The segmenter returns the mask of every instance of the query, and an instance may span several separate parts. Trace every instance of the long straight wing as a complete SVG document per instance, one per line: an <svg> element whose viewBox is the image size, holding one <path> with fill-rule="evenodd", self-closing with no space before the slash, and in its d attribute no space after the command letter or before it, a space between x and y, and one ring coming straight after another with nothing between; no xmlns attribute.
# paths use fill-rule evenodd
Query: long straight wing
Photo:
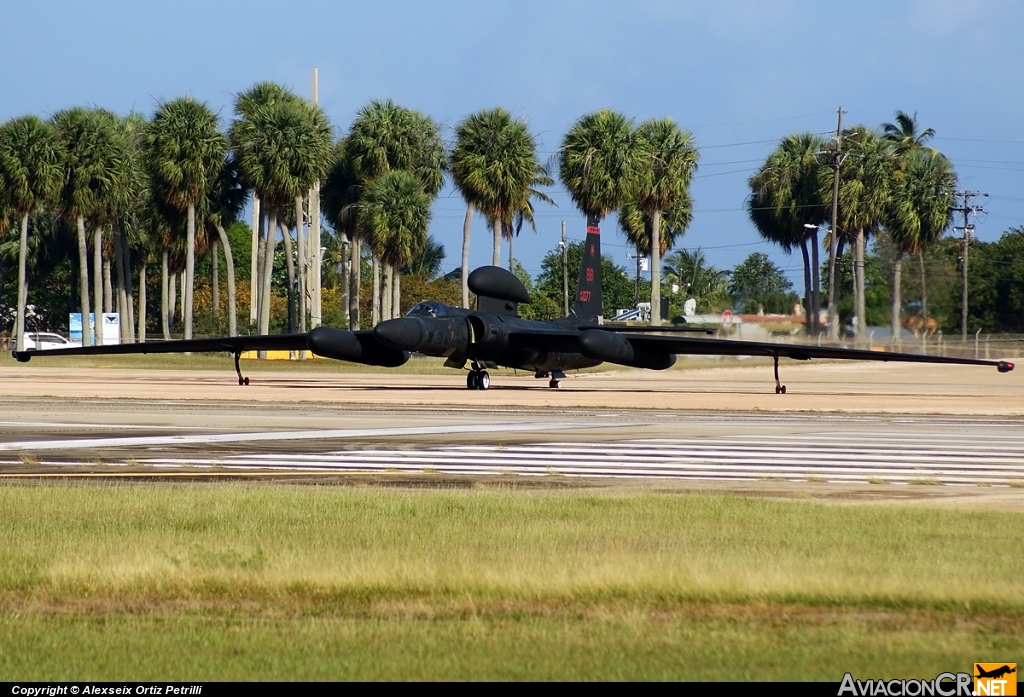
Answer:
<svg viewBox="0 0 1024 697"><path fill-rule="evenodd" d="M1013 363L969 358L963 358L845 348L708 338L688 338L661 336L623 334L636 349L679 354L702 355L753 355L786 357L797 360L807 360L815 358L857 360L995 366L1002 372L1008 372L1013 369Z"/></svg>
<svg viewBox="0 0 1024 697"><path fill-rule="evenodd" d="M692 355L754 355L772 357L786 357L797 360L828 359L880 361L994 366L1004 373L1013 370L1014 365L1010 362L857 349L711 338L672 336L626 332L615 332L616 336L628 342L635 352ZM549 330L512 332L509 336L511 342L520 347L526 347L540 351L571 352L586 352L580 344L581 333L569 329L553 327ZM592 327L582 333L607 331L600 327ZM614 362L611 358L602 358Z"/></svg>
<svg viewBox="0 0 1024 697"><path fill-rule="evenodd" d="M19 361L24 362L34 357L141 354L170 353L183 353L224 352L237 353L253 350L307 350L307 334L300 334L242 336L202 339L159 341L149 341L142 343L88 346L57 349L14 351L13 355Z"/></svg>
<svg viewBox="0 0 1024 697"><path fill-rule="evenodd" d="M319 356L369 365L395 367L404 364L409 358L409 353L389 348L377 341L371 330L351 331L322 326L313 329L306 333L226 337L165 341L31 351L12 352L17 361L25 362L34 357L182 353L227 352L236 355L236 370L238 370L238 356L245 351L264 350L311 351Z"/></svg>

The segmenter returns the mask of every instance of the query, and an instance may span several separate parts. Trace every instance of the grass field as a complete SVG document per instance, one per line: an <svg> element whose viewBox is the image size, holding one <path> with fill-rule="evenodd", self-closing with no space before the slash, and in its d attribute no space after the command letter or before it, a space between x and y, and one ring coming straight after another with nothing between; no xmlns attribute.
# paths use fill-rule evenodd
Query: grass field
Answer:
<svg viewBox="0 0 1024 697"><path fill-rule="evenodd" d="M0 671L6 680L417 679L810 679L838 681L846 670L865 677L929 677L945 670L967 670L973 661L1019 661L1024 644L1024 517L1014 512L955 511L885 505L808 503L722 495L532 491L492 488L452 491L242 484L146 485L4 484L0 489Z"/></svg>

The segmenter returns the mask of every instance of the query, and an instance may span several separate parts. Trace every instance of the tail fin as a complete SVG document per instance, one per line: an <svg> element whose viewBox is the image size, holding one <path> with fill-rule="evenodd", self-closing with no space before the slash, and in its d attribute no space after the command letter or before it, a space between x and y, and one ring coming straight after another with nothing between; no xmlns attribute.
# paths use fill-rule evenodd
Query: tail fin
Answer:
<svg viewBox="0 0 1024 697"><path fill-rule="evenodd" d="M599 218L592 214L588 214L587 234L584 245L577 290L577 295L571 313L581 320L600 322L603 315L603 309Z"/></svg>

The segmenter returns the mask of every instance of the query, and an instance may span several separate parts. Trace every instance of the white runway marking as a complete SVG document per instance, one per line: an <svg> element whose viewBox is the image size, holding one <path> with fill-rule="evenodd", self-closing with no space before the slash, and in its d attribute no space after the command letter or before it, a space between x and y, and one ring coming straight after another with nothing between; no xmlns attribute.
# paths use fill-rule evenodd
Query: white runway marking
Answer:
<svg viewBox="0 0 1024 697"><path fill-rule="evenodd" d="M471 433L493 433L595 428L623 425L608 423L528 423L494 423L407 427L325 430L281 431L268 431L253 433L224 433L212 434L75 439L57 439L0 443L0 451L20 451L128 448L159 446L197 445L217 443L238 443L297 440L309 441L331 439L373 438L385 436L436 435Z"/></svg>
<svg viewBox="0 0 1024 697"><path fill-rule="evenodd" d="M888 440L876 437L864 444L855 433L842 437L830 435L828 448L810 444L793 446L786 437L754 446L742 438L637 440L586 443L554 442L508 445L469 445L407 449L374 448L315 453L257 453L216 458L167 457L138 459L138 464L161 469L191 469L266 472L436 472L454 474L495 475L504 474L609 477L656 477L747 480L760 479L817 480L836 482L859 482L883 480L892 483L920 483L1004 485L1024 483L1024 462L1020 447L989 447L981 437L960 436L955 452L941 444L900 449L903 434L895 434Z"/></svg>

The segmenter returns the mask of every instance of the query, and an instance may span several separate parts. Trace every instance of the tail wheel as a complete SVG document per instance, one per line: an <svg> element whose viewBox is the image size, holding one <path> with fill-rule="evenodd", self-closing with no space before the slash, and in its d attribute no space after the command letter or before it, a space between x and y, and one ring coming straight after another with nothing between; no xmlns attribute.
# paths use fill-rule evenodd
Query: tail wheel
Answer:
<svg viewBox="0 0 1024 697"><path fill-rule="evenodd" d="M478 375L477 385L479 390L487 390L490 385L490 378L489 374L485 371L480 371Z"/></svg>
<svg viewBox="0 0 1024 697"><path fill-rule="evenodd" d="M559 381L555 379L551 379L549 382L549 388L556 389L560 389L560 383Z"/></svg>
<svg viewBox="0 0 1024 697"><path fill-rule="evenodd" d="M476 370L471 370L467 375L467 389L478 389L478 374Z"/></svg>

